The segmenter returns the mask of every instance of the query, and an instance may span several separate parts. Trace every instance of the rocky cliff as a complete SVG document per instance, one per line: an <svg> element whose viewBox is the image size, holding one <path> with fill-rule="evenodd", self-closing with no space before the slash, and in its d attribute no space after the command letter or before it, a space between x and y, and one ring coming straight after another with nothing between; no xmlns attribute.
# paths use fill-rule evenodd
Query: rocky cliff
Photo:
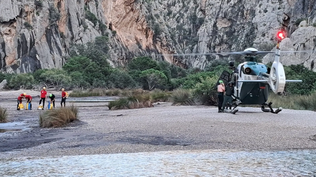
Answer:
<svg viewBox="0 0 316 177"><path fill-rule="evenodd" d="M41 68L60 68L66 62L71 47L76 44L83 44L93 41L95 37L103 35L109 38L109 62L114 66L124 65L135 56L150 56L158 60L165 60L183 67L191 67L204 68L217 57L204 55L188 56L175 56L167 54L182 53L201 53L242 50L248 47L255 47L261 50L272 50L276 44L275 37L276 32L283 26L288 32L288 38L281 43L281 50L303 50L309 52L303 53L286 53L282 59L285 64L302 64L316 71L314 67L316 39L316 0L256 0L250 1L240 0L114 0L0 0L0 65L3 72L14 72L18 73L31 72ZM267 56L262 60L267 63L272 58Z"/></svg>

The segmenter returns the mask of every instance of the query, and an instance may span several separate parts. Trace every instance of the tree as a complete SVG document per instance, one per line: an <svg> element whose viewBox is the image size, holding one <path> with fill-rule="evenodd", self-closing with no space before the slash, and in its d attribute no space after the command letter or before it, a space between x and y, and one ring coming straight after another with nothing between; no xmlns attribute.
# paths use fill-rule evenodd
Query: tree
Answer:
<svg viewBox="0 0 316 177"><path fill-rule="evenodd" d="M118 88L122 89L129 88L133 88L137 85L134 79L126 72L122 70L116 69L112 71L107 80L108 80L108 85L113 88Z"/></svg>
<svg viewBox="0 0 316 177"><path fill-rule="evenodd" d="M306 95L310 94L314 91L316 90L316 73L311 70L310 70L302 65L293 65L289 66L286 66L284 67L286 75L286 79L292 80L291 79L297 80L295 79L301 79L302 81L302 83L287 83L286 86L285 90L287 93L294 94Z"/></svg>
<svg viewBox="0 0 316 177"><path fill-rule="evenodd" d="M34 77L30 74L15 74L11 76L10 75L7 86L11 89L21 89L19 88L27 89L31 89L34 83Z"/></svg>
<svg viewBox="0 0 316 177"><path fill-rule="evenodd" d="M136 70L143 71L149 69L154 69L159 70L159 67L157 62L152 59L148 57L139 57L134 59L128 64L128 68L131 72L131 70Z"/></svg>
<svg viewBox="0 0 316 177"><path fill-rule="evenodd" d="M71 78L67 73L66 71L59 69L52 69L50 70L43 70L45 71L41 73L39 77L40 81L44 82L47 85L53 86L59 88L59 87L63 87L67 86L71 83L72 79Z"/></svg>
<svg viewBox="0 0 316 177"><path fill-rule="evenodd" d="M149 90L152 90L159 87L161 88L165 84L166 84L168 79L164 73L158 70L152 69L148 69L141 72L140 76L146 80L147 84L146 86L147 86Z"/></svg>

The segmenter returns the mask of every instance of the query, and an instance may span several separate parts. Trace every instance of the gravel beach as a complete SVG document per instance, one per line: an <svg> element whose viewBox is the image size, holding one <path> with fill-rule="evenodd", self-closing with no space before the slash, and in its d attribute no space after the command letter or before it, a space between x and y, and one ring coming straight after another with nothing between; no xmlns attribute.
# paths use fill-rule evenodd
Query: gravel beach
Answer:
<svg viewBox="0 0 316 177"><path fill-rule="evenodd" d="M108 110L106 102L70 102L72 98L68 98L68 105L73 104L79 107L79 120L61 128L40 128L38 124L39 114L44 111L37 109L39 97L37 91L18 91L0 91L0 106L7 109L9 123L0 124L0 129L9 131L0 134L0 159L23 157L35 157L75 155L107 154L185 150L208 150L212 149L241 150L273 150L316 149L316 113L312 111L294 110L285 109L278 114L264 113L259 108L241 107L235 115L226 113L217 113L217 108L208 106L173 106L169 103L156 103L154 107L148 108L124 110ZM19 93L27 92L33 96L33 110L16 111L16 99ZM57 109L60 105L58 97L60 93L56 92L57 98Z"/></svg>

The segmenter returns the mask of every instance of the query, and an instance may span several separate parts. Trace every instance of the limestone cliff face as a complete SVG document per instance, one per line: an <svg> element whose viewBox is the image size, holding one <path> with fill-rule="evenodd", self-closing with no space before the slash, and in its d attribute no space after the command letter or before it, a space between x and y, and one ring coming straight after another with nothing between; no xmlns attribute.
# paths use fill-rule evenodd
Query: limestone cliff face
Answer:
<svg viewBox="0 0 316 177"><path fill-rule="evenodd" d="M281 42L281 49L286 50L305 50L311 52L295 54L287 53L284 57L284 64L303 64L316 71L314 67L316 39L316 0L255 0L251 1L239 0L144 0L0 0L0 65L3 72L14 72L18 73L31 72L41 68L61 68L66 61L70 48L75 44L84 44L92 41L98 36L105 35L109 36L109 62L114 66L124 65L135 56L150 56L158 60L165 60L183 67L192 67L203 68L217 57L200 55L194 56L177 57L167 54L180 53L201 53L242 50L248 47L255 47L261 50L272 50L276 43L275 38L276 32L283 26L287 29L289 38ZM271 61L271 57L267 56L263 62ZM284 17L291 17L285 21ZM239 59L237 56L231 59Z"/></svg>

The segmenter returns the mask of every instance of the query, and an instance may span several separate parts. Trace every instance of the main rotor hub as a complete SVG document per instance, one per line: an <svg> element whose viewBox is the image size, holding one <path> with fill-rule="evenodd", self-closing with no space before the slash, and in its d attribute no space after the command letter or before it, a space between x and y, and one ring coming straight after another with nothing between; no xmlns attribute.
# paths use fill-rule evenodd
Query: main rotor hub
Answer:
<svg viewBox="0 0 316 177"><path fill-rule="evenodd" d="M254 53L259 51L255 48L248 48L243 51L248 52L254 52Z"/></svg>

